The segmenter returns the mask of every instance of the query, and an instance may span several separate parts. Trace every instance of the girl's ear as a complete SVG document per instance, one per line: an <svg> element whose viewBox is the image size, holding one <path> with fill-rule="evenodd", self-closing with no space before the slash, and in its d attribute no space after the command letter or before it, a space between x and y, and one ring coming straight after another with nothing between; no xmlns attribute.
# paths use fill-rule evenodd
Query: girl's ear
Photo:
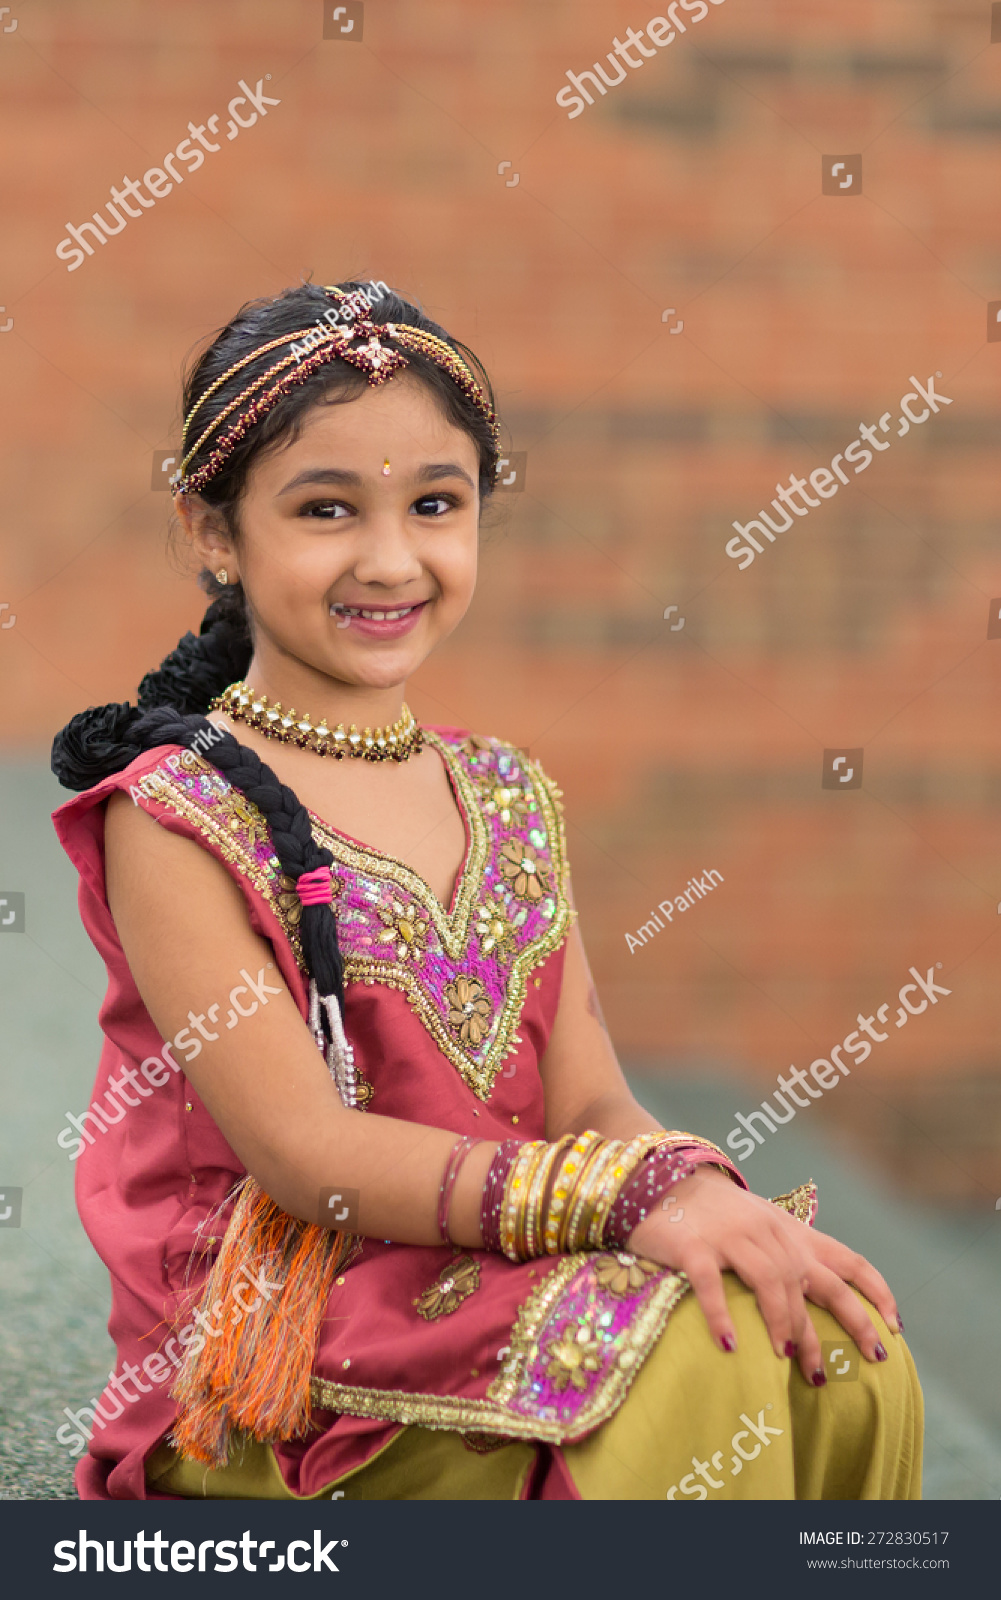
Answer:
<svg viewBox="0 0 1001 1600"><path fill-rule="evenodd" d="M231 584L239 580L239 571L235 546L224 516L218 509L210 506L199 495L178 495L175 500L175 509L184 530L185 537L202 566L214 573L225 568L227 576L225 581Z"/></svg>

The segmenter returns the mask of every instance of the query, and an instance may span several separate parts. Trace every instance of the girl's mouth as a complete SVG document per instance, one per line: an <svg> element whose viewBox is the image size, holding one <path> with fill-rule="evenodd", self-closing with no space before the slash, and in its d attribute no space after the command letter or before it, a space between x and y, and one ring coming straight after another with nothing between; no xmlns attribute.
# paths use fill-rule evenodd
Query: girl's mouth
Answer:
<svg viewBox="0 0 1001 1600"><path fill-rule="evenodd" d="M428 601L401 606L389 607L354 607L335 602L328 608L339 629L348 628L374 638L386 639L399 637L409 632L416 624Z"/></svg>

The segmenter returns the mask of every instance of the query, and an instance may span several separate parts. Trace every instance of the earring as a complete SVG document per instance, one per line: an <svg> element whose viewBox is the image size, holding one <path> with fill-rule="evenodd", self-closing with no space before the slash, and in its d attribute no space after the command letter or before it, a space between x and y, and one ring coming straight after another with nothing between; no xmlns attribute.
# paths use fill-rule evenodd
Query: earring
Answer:
<svg viewBox="0 0 1001 1600"><path fill-rule="evenodd" d="M223 585L227 585L229 581L227 568L221 568L215 575L217 582Z"/></svg>

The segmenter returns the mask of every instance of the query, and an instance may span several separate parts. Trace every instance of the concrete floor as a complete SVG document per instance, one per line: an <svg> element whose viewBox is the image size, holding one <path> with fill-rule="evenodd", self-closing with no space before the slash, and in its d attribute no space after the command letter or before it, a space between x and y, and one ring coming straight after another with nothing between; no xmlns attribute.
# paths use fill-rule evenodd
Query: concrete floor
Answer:
<svg viewBox="0 0 1001 1600"><path fill-rule="evenodd" d="M73 1165L55 1142L66 1110L80 1111L89 1098L99 1046L97 1011L103 995L103 967L76 919L76 876L56 843L48 815L65 795L40 763L0 765L0 889L26 893L26 932L0 934L0 1195L13 1185L24 1190L21 1227L0 1226L0 1499L73 1498L72 1459L55 1438L65 1407L77 1408L103 1387L115 1356L106 1332L108 1277L83 1234L73 1203ZM866 1254L890 1280L898 1297L926 1394L926 1499L1001 1499L1001 1391L998 1329L1001 1323L1001 1212L948 1214L895 1193L827 1137L821 1124L796 1121L780 1129L748 1162L745 1171L754 1190L775 1195L812 1176L820 1186L822 1227ZM639 1069L631 1075L640 1098L668 1125L694 1128L720 1143L748 1092L737 1076L663 1079Z"/></svg>

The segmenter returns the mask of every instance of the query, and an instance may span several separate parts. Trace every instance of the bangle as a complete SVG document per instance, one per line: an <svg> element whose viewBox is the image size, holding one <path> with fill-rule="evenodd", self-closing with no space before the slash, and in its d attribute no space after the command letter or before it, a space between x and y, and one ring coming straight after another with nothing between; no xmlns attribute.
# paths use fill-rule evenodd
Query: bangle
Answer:
<svg viewBox="0 0 1001 1600"><path fill-rule="evenodd" d="M572 1198L578 1185L584 1183L584 1171L602 1138L593 1130L587 1130L577 1137L562 1162L555 1178L545 1230L545 1248L548 1255L566 1251L566 1241L570 1233L571 1211L568 1203Z"/></svg>
<svg viewBox="0 0 1001 1600"><path fill-rule="evenodd" d="M454 1244L448 1230L448 1215L455 1184L464 1161L476 1146L484 1140L470 1136L462 1136L453 1147L442 1178L439 1190L437 1220L439 1233L442 1243Z"/></svg>
<svg viewBox="0 0 1001 1600"><path fill-rule="evenodd" d="M510 1260L519 1261L523 1259L520 1253L520 1242L523 1231L527 1179L534 1161L545 1147L545 1140L524 1142L520 1147L511 1166L505 1186L501 1228L501 1250Z"/></svg>
<svg viewBox="0 0 1001 1600"><path fill-rule="evenodd" d="M501 1253L501 1220L503 1212L505 1185L516 1156L523 1142L516 1139L508 1139L499 1145L489 1168L483 1191L480 1220L483 1248Z"/></svg>
<svg viewBox="0 0 1001 1600"><path fill-rule="evenodd" d="M609 1211L603 1242L607 1248L624 1249L632 1232L646 1217L659 1199L693 1170L686 1153L663 1145L650 1150L618 1194Z"/></svg>

